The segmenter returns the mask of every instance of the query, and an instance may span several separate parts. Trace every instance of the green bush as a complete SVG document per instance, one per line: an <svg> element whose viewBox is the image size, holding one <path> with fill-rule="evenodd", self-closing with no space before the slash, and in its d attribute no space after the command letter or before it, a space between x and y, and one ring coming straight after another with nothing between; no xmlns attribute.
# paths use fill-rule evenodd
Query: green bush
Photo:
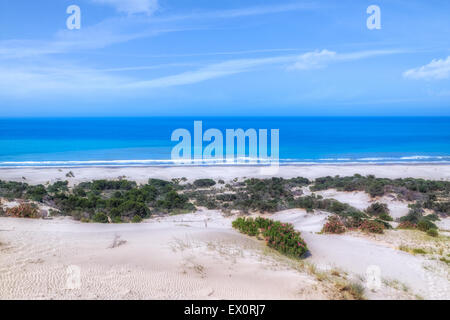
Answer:
<svg viewBox="0 0 450 320"><path fill-rule="evenodd" d="M432 214L431 214L424 216L424 220L425 219L432 221L438 221L440 220L438 216L434 213Z"/></svg>
<svg viewBox="0 0 450 320"><path fill-rule="evenodd" d="M193 184L194 184L195 187L200 188L210 187L215 185L217 183L214 180L210 179L197 179L199 180L195 180Z"/></svg>
<svg viewBox="0 0 450 320"><path fill-rule="evenodd" d="M438 235L438 230L433 228L432 229L428 229L427 231L427 235L434 237L437 237Z"/></svg>
<svg viewBox="0 0 450 320"><path fill-rule="evenodd" d="M255 219L251 218L239 218L234 221L232 225L241 232L251 236L255 236L262 235L264 238L268 246L277 250L284 254L298 258L301 258L308 250L306 244L298 231L295 231L293 225L259 217Z"/></svg>
<svg viewBox="0 0 450 320"><path fill-rule="evenodd" d="M378 216L378 217L380 220L389 221L393 221L394 219L387 213L383 213Z"/></svg>
<svg viewBox="0 0 450 320"><path fill-rule="evenodd" d="M429 230L430 229L437 229L437 227L434 223L427 219L423 218L418 222L417 227L420 230L425 232Z"/></svg>
<svg viewBox="0 0 450 320"><path fill-rule="evenodd" d="M189 198L185 195L179 194L175 191L174 190L167 192L163 200L158 200L156 204L157 207L171 211L172 210L180 209L189 210L193 210L194 206L190 203L189 202Z"/></svg>
<svg viewBox="0 0 450 320"><path fill-rule="evenodd" d="M97 212L93 217L93 221L97 223L108 223L108 218L106 214L102 212Z"/></svg>
<svg viewBox="0 0 450 320"><path fill-rule="evenodd" d="M383 214L387 214L388 216L389 210L387 205L383 203L376 202L372 204L364 211L369 214L373 216L379 216Z"/></svg>
<svg viewBox="0 0 450 320"><path fill-rule="evenodd" d="M115 223L121 223L123 222L120 216L116 216L112 218L112 222Z"/></svg>
<svg viewBox="0 0 450 320"><path fill-rule="evenodd" d="M407 215L400 218L400 221L403 222L410 222L414 224L418 224L418 222L422 219L423 215L423 211L421 207L416 205L410 205L410 209L408 214Z"/></svg>
<svg viewBox="0 0 450 320"><path fill-rule="evenodd" d="M132 218L131 222L134 223L139 223L143 221L141 220L143 220L141 216L137 215L136 215Z"/></svg>

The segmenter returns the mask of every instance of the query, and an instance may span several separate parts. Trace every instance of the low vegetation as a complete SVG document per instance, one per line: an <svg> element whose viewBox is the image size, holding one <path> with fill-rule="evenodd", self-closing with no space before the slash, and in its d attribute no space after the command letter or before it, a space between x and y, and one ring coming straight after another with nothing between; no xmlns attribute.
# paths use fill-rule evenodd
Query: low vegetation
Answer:
<svg viewBox="0 0 450 320"><path fill-rule="evenodd" d="M369 233L375 233L382 234L386 228L390 228L390 224L385 224L385 222L378 220L373 220L369 218L365 218L357 219L345 217L340 217L336 215L333 215L328 218L322 229L322 233L341 234L348 230L358 230Z"/></svg>
<svg viewBox="0 0 450 320"><path fill-rule="evenodd" d="M39 218L39 212L36 206L31 204L20 204L19 206L7 209L6 212L6 216L14 217L19 218Z"/></svg>
<svg viewBox="0 0 450 320"><path fill-rule="evenodd" d="M227 183L223 180L199 179L190 183L184 178L167 181L156 179L149 179L147 183L139 185L135 182L121 178L114 180L97 180L83 183L70 187L67 181L59 181L52 184L40 185L30 185L24 182L12 182L0 181L0 197L10 200L18 200L43 204L53 209L52 214L69 215L78 220L85 221L118 223L123 222L138 222L153 215L177 214L195 211L196 207L203 207L220 210L226 213L237 212L244 214L255 212L263 214L294 208L300 208L309 211L319 210L335 214L346 229L363 229L370 232L378 232L382 225L384 229L390 228L389 221L393 220L386 205L376 201L363 212L349 205L333 199L325 199L318 195L304 195L302 189L309 186L313 192L330 188L345 191L366 191L373 197L378 197L388 193L396 195L399 199L415 201L408 215L400 220L400 228L412 228L428 232L437 228L434 222L440 217L448 215L450 210L450 182L418 179L382 179L369 176L354 175L350 177L323 177L313 181L300 177L288 179L281 178L233 180ZM326 232L340 233L342 229L338 222L329 222ZM426 215L425 210L433 212Z"/></svg>
<svg viewBox="0 0 450 320"><path fill-rule="evenodd" d="M307 245L301 237L300 233L294 229L293 225L259 217L255 218L245 218L241 217L232 222L233 227L241 232L250 236L259 236L265 239L267 245L282 253L292 257L301 258L308 250Z"/></svg>
<svg viewBox="0 0 450 320"><path fill-rule="evenodd" d="M322 231L322 232L326 233L337 234L341 234L345 232L346 231L346 227L345 226L337 216L330 216L327 221L324 225Z"/></svg>

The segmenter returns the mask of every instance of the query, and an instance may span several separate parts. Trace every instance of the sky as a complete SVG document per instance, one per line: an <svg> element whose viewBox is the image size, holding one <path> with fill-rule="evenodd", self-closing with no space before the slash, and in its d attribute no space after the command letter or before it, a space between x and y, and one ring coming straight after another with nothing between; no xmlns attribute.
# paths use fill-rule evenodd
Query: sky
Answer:
<svg viewBox="0 0 450 320"><path fill-rule="evenodd" d="M450 116L450 2L445 0L342 0L336 1L256 0L44 0L0 0L0 117L143 116L440 116ZM77 5L82 13L80 29L69 30L66 23L70 15L66 11L70 5ZM372 4L380 7L381 29L369 29L367 8Z"/></svg>

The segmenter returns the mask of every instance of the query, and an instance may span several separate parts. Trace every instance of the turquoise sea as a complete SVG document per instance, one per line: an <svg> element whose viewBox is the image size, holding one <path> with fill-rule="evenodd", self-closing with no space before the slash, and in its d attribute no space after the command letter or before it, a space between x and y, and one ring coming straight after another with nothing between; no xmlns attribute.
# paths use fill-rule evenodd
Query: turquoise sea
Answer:
<svg viewBox="0 0 450 320"><path fill-rule="evenodd" d="M171 142L171 134L175 129L184 128L193 133L194 120L203 121L203 130L214 128L221 130L225 134L225 129L280 129L280 160L282 164L349 163L450 163L450 117L274 117L197 117L193 118L160 117L156 118L66 118L0 119L0 167L81 166L125 166L178 165L170 160L171 150L178 142Z"/></svg>

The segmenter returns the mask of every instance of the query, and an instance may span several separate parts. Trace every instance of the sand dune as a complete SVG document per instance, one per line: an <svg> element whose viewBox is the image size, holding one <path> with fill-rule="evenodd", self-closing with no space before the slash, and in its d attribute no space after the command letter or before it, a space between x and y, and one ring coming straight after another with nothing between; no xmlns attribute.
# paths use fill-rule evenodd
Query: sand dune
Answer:
<svg viewBox="0 0 450 320"><path fill-rule="evenodd" d="M308 214L304 210L296 209L273 214L273 219L291 223L301 232L312 253L309 260L318 266L326 269L335 266L364 277L369 266L378 266L381 271L381 277L388 281L396 280L406 285L413 292L427 299L450 299L450 277L449 268L442 263L419 256L415 256L399 250L393 247L366 237L358 237L351 234L337 235L317 234L321 229L327 214ZM388 231L386 232L400 233L404 231ZM450 244L447 243L447 249Z"/></svg>
<svg viewBox="0 0 450 320"><path fill-rule="evenodd" d="M215 211L202 210L191 214L148 219L140 224L85 224L66 218L56 218L52 220L33 220L9 218L0 218L0 299L340 299L343 295L334 286L288 259L281 258L261 242L238 233L231 226L232 218ZM272 218L292 223L301 231L312 253L304 262L326 271L336 268L343 271L346 279L364 284L368 266L379 266L384 281L378 290L366 290L366 297L372 299L407 299L419 296L428 299L450 299L449 270L445 263L398 250L399 245L413 240L408 233L401 231L387 231L383 236L368 236L363 234L327 235L319 234L328 213L308 214L304 211L295 209L273 214ZM237 167L153 168L0 169L1 180L25 181L32 184L68 180L73 184L94 179L110 179L123 177L145 183L150 177L168 179L185 176L190 180L207 177L228 180L238 177L264 177L258 167ZM328 175L374 174L379 177L397 178L408 177L450 180L450 166L362 166L310 166L282 167L276 176L288 177L301 176L312 178ZM364 210L373 201L362 191L349 193L327 190L319 193L325 197L336 199ZM385 197L377 200L388 204L392 217L406 215L408 203ZM80 286L70 282L80 270ZM439 222L441 228L448 230L449 218ZM70 169L76 177L65 177ZM439 244L448 250L449 242Z"/></svg>
<svg viewBox="0 0 450 320"><path fill-rule="evenodd" d="M225 218L217 211L203 211L192 214L151 219L139 224L83 224L67 218L57 218L53 220L33 220L9 218L0 218L0 299L279 299L341 299L337 289L319 280L314 275L303 270L270 252L263 243L240 234L231 228L231 218ZM326 218L326 214L310 214L298 209L273 214L271 218L292 223L301 231L312 253L305 261L325 271L336 268L346 273L349 280L353 279L364 284L366 268L371 265L380 266L385 283L376 291L366 290L366 298L385 299L412 298L417 294L424 298L449 299L448 269L435 269L439 264L397 250L372 240L351 235L338 236L317 234ZM79 288L68 288L68 269L72 266L80 268L81 282ZM388 282L407 284L408 290L393 288ZM434 267L433 271L426 267Z"/></svg>
<svg viewBox="0 0 450 320"><path fill-rule="evenodd" d="M82 224L69 219L41 220L25 220L10 218L0 218L0 253L0 299L7 299L216 299L327 299L332 297L314 276L299 272L277 261L263 253L264 245L232 230L229 221L216 212L198 213L200 214L153 219L141 224L115 225ZM67 268L73 265L81 269L81 287L69 290L66 283L68 278ZM205 219L209 221L205 228Z"/></svg>

